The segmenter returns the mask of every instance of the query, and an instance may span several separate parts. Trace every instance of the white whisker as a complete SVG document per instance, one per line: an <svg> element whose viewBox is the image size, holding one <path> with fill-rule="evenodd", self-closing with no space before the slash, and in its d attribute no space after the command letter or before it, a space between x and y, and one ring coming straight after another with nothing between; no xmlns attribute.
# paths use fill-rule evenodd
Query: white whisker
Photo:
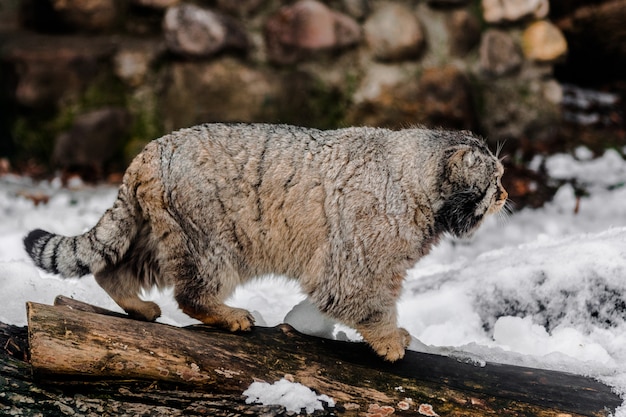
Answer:
<svg viewBox="0 0 626 417"><path fill-rule="evenodd" d="M511 217L509 213L503 210L502 210L497 213L496 220L499 225L503 226L509 223Z"/></svg>
<svg viewBox="0 0 626 417"><path fill-rule="evenodd" d="M511 216L513 212L512 211L509 205L507 200L498 212L495 213L497 223L501 225L505 225L508 223Z"/></svg>
<svg viewBox="0 0 626 417"><path fill-rule="evenodd" d="M506 143L506 139L503 141L498 141L496 148L495 156L501 161L509 155L506 155L501 158L499 156Z"/></svg>
<svg viewBox="0 0 626 417"><path fill-rule="evenodd" d="M507 216L509 216L513 214L515 210L514 209L516 205L512 200L508 199L507 199L504 204L501 211L505 213L506 213Z"/></svg>

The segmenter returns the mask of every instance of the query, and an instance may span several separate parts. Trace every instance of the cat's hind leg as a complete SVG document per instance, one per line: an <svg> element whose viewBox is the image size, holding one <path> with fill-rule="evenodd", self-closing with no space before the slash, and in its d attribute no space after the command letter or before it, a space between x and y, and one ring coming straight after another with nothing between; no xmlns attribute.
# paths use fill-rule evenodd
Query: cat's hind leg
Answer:
<svg viewBox="0 0 626 417"><path fill-rule="evenodd" d="M205 235L189 236L183 229L189 229L193 231L194 227L182 227L166 210L151 210L150 215L152 240L155 244L155 258L158 262L160 275L165 285L173 285L175 298L181 310L189 316L198 320L207 325L220 327L232 331L250 331L255 321L247 310L227 306L223 302L232 292L239 281L237 272L230 267L228 263L215 254L213 261L209 260L213 255L206 250L213 246Z"/></svg>
<svg viewBox="0 0 626 417"><path fill-rule="evenodd" d="M138 295L141 288L140 282L135 274L126 266L122 266L104 270L95 274L95 278L98 283L109 295L127 314L133 318L146 321L154 321L161 315L161 311L159 307L156 303L142 300Z"/></svg>
<svg viewBox="0 0 626 417"><path fill-rule="evenodd" d="M193 281L179 282L175 287L175 297L180 307L184 313L208 325L223 328L232 332L241 331L247 331L251 330L254 324L254 319L250 313L244 309L227 306L221 301L229 294L222 291L222 284L218 281L196 277Z"/></svg>
<svg viewBox="0 0 626 417"><path fill-rule="evenodd" d="M191 317L195 318L207 325L223 328L232 332L243 331L250 331L254 324L254 319L248 310L228 306L222 303L214 302L209 306L206 302L201 304L194 301L191 302L185 297L179 294L176 298L183 312Z"/></svg>
<svg viewBox="0 0 626 417"><path fill-rule="evenodd" d="M169 257L171 261L165 267L165 273L169 270L174 278L174 295L177 302L182 311L189 316L198 320L207 325L223 328L230 331L249 331L253 327L254 319L248 310L226 306L223 301L232 293L239 281L237 272L220 261L211 262L206 259L200 270L192 257L187 254L178 254L174 257L171 253Z"/></svg>
<svg viewBox="0 0 626 417"><path fill-rule="evenodd" d="M97 282L111 297L115 302L133 318L148 321L155 321L162 313L157 303L142 300L139 296L140 291L155 286L162 287L168 284L164 281L157 262L155 249L158 241L152 238L152 232L149 224L145 223L138 228L137 235L131 244L123 259L116 264L109 266L94 274Z"/></svg>

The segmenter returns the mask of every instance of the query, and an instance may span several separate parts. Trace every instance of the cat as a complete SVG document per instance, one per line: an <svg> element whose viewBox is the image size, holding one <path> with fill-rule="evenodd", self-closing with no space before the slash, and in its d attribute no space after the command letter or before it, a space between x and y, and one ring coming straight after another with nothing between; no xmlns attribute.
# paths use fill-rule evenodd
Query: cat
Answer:
<svg viewBox="0 0 626 417"><path fill-rule="evenodd" d="M406 273L445 234L462 237L471 234L488 214L500 211L508 196L502 185L503 166L482 141L469 132L415 128L394 131L380 128L354 127L327 131L284 125L252 124L206 124L176 131L149 143L127 168L117 199L93 228L80 236L66 237L36 229L24 238L25 249L38 267L69 278L93 273L100 286L132 317L153 322L161 313L157 304L139 299L141 288L174 286L174 296L183 312L204 323L234 331L249 331L255 322L248 311L223 304L236 287L252 278L275 273L298 280L303 291L324 314L356 329L379 356L391 362L401 359L411 339L407 331L398 327L396 305Z"/></svg>

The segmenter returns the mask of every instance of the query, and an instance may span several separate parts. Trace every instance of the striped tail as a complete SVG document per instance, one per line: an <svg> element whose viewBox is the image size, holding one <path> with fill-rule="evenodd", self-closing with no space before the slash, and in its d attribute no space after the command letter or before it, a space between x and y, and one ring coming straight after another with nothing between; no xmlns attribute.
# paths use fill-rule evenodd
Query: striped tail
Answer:
<svg viewBox="0 0 626 417"><path fill-rule="evenodd" d="M113 206L107 210L96 226L84 234L72 237L68 237L55 234L39 229L31 231L24 239L24 244L26 251L37 266L46 271L66 277L78 277L91 273L96 273L110 266L117 264L124 256L138 231L138 221L136 200L127 191L123 185Z"/></svg>

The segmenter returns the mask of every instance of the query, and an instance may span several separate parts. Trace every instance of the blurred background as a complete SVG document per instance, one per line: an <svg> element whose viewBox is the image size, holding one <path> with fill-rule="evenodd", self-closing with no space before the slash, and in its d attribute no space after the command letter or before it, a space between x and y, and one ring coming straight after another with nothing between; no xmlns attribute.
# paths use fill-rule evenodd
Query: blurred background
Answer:
<svg viewBox="0 0 626 417"><path fill-rule="evenodd" d="M287 123L326 129L354 125L382 126L395 129L417 125L471 130L486 138L494 151L500 144L507 168L504 183L517 207L538 206L550 198L557 185L547 180L540 167L527 168L534 156L574 151L583 145L596 155L609 148L626 151L624 112L626 88L626 0L297 0L0 0L0 173L12 172L39 178L77 175L88 181L119 181L127 164L147 142L175 129L207 122L256 122Z"/></svg>

